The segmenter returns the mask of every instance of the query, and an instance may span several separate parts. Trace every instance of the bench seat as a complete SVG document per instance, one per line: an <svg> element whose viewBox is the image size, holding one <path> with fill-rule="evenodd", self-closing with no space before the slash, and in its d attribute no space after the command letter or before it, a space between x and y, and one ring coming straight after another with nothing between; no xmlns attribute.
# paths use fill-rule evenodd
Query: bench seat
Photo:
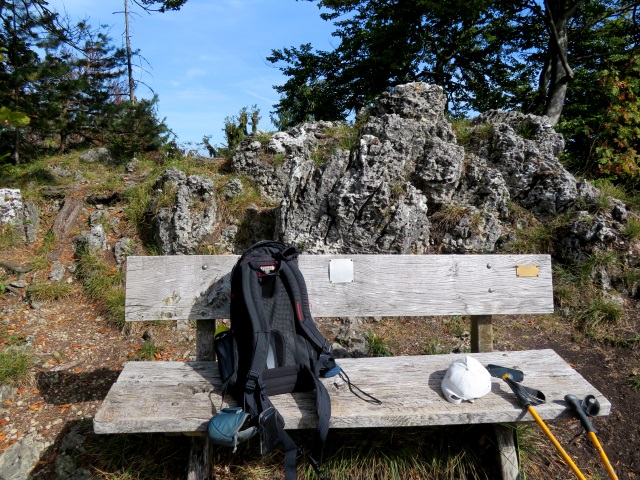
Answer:
<svg viewBox="0 0 640 480"><path fill-rule="evenodd" d="M434 355L341 359L339 363L347 373L353 383L383 402L381 406L364 402L349 391L347 384L337 376L323 380L331 396L332 414L330 428L396 427L490 423L509 423L532 420L503 380L492 377L492 392L472 403L452 404L445 400L440 389L440 383L449 364L465 354ZM95 433L186 432L205 432L208 421L221 403L221 383L215 362L141 362L128 362L106 398L94 421ZM600 415L609 415L611 408L609 401L551 349L470 354L486 366L490 363L522 370L525 375L523 385L540 390L546 395L547 403L536 407L538 413L545 421L571 415L565 405L564 396L570 392L581 399L588 394L594 394L601 405ZM287 429L314 428L316 420L313 396L307 392L270 397L283 418ZM226 396L224 406L234 405L232 397Z"/></svg>

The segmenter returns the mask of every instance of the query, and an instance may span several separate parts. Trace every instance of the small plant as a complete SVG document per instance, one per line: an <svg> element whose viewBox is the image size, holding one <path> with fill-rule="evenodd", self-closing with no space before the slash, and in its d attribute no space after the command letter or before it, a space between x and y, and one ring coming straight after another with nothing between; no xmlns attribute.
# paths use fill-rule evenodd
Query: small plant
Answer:
<svg viewBox="0 0 640 480"><path fill-rule="evenodd" d="M0 351L0 385L10 384L23 382L27 380L32 363L32 359L31 355L23 352L9 350Z"/></svg>
<svg viewBox="0 0 640 480"><path fill-rule="evenodd" d="M335 127L326 130L326 134L328 138L336 140L337 146L341 149L351 151L359 145L359 127L355 124L343 123Z"/></svg>
<svg viewBox="0 0 640 480"><path fill-rule="evenodd" d="M631 294L635 296L637 292L640 285L640 268L632 268L625 271L624 277L625 285L629 290Z"/></svg>
<svg viewBox="0 0 640 480"><path fill-rule="evenodd" d="M327 162L328 158L326 149L321 146L317 146L310 152L310 157L314 164L319 167L323 165Z"/></svg>
<svg viewBox="0 0 640 480"><path fill-rule="evenodd" d="M270 132L262 132L257 135L256 139L264 146L268 145L274 133Z"/></svg>
<svg viewBox="0 0 640 480"><path fill-rule="evenodd" d="M631 387L634 391L640 391L640 374L630 375L629 383Z"/></svg>
<svg viewBox="0 0 640 480"><path fill-rule="evenodd" d="M454 119L451 123L452 129L457 140L457 144L465 148L470 145L472 136L473 128L470 119Z"/></svg>
<svg viewBox="0 0 640 480"><path fill-rule="evenodd" d="M601 296L596 296L589 301L578 313L579 325L589 332L593 332L597 329L617 324L623 316L624 312L622 306L615 301L606 299Z"/></svg>
<svg viewBox="0 0 640 480"><path fill-rule="evenodd" d="M458 204L450 204L442 206L442 208L432 215L431 219L434 225L437 225L439 231L445 233L456 227L468 213L467 208Z"/></svg>
<svg viewBox="0 0 640 480"><path fill-rule="evenodd" d="M534 138L536 133L537 133L537 129L535 125L529 119L525 119L515 129L517 134L524 139L530 140Z"/></svg>
<svg viewBox="0 0 640 480"><path fill-rule="evenodd" d="M367 331L366 338L368 346L368 353L370 356L377 357L393 356L384 338L371 331Z"/></svg>
<svg viewBox="0 0 640 480"><path fill-rule="evenodd" d="M277 153L274 158L273 162L273 166L278 167L283 164L286 158L285 154L283 153Z"/></svg>
<svg viewBox="0 0 640 480"><path fill-rule="evenodd" d="M437 340L438 339L430 339L428 343L422 350L422 355L436 355L442 353L442 349L439 344Z"/></svg>
<svg viewBox="0 0 640 480"><path fill-rule="evenodd" d="M134 360L154 360L160 353L161 347L157 346L153 341L145 341L141 348L135 353Z"/></svg>

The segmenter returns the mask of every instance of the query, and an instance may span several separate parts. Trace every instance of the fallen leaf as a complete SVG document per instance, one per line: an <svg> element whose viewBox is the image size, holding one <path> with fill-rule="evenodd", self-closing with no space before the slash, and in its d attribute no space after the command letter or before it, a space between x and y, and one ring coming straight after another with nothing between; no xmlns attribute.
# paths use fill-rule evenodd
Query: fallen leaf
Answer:
<svg viewBox="0 0 640 480"><path fill-rule="evenodd" d="M36 395L40 394L40 390L35 389L35 390L32 391L32 393Z"/></svg>
<svg viewBox="0 0 640 480"><path fill-rule="evenodd" d="M567 364L573 368L574 368L577 366L573 363L569 363Z"/></svg>
<svg viewBox="0 0 640 480"><path fill-rule="evenodd" d="M60 405L60 408L63 410L70 408L72 405L73 404L70 403L66 404Z"/></svg>
<svg viewBox="0 0 640 480"><path fill-rule="evenodd" d="M4 442L6 439L6 433L0 433L0 442Z"/></svg>
<svg viewBox="0 0 640 480"><path fill-rule="evenodd" d="M41 410L44 403L44 400L39 400L41 401L36 402L28 407L28 408L32 410L37 411Z"/></svg>
<svg viewBox="0 0 640 480"><path fill-rule="evenodd" d="M19 388L17 391L18 395L22 395L24 393L25 389L26 388Z"/></svg>

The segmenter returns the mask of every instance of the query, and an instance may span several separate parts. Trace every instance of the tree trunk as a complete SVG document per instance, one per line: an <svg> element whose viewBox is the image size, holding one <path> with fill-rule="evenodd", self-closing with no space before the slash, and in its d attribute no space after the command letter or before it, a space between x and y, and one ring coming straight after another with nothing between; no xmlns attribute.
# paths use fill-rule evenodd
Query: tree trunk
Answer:
<svg viewBox="0 0 640 480"><path fill-rule="evenodd" d="M14 160L14 165L19 167L20 163L20 133L18 127L15 127L15 141L14 156L13 154Z"/></svg>
<svg viewBox="0 0 640 480"><path fill-rule="evenodd" d="M545 6L546 22L549 33L549 40L548 47L550 72L544 114L548 116L553 126L557 124L561 116L566 96L569 81L573 78L574 74L568 63L568 31L567 26L568 20L572 17L583 0L578 0L567 6L567 0L545 0Z"/></svg>
<svg viewBox="0 0 640 480"><path fill-rule="evenodd" d="M126 51L127 59L128 78L129 86L129 97L131 102L135 104L135 85L133 77L132 68L132 55L130 41L129 15L128 4L129 0L124 0L125 22Z"/></svg>

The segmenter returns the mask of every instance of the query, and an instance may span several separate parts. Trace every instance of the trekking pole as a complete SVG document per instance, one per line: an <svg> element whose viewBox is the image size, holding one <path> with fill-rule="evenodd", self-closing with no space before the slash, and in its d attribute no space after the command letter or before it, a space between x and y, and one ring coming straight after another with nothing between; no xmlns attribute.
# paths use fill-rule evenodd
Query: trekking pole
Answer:
<svg viewBox="0 0 640 480"><path fill-rule="evenodd" d="M542 419L541 419L531 404L537 405L545 403L545 397L540 391L525 387L517 383L511 378L509 374L505 374L502 378L510 387L523 406L531 415L558 451L579 480L586 480L586 478L577 466L562 447Z"/></svg>
<svg viewBox="0 0 640 480"><path fill-rule="evenodd" d="M581 422L583 427L595 448L598 452L601 459L609 476L613 480L619 480L608 458L596 436L597 431L590 422L587 415L596 415L599 410L599 404L593 395L588 395L581 405L578 398L571 394L567 394L564 398L577 415Z"/></svg>

